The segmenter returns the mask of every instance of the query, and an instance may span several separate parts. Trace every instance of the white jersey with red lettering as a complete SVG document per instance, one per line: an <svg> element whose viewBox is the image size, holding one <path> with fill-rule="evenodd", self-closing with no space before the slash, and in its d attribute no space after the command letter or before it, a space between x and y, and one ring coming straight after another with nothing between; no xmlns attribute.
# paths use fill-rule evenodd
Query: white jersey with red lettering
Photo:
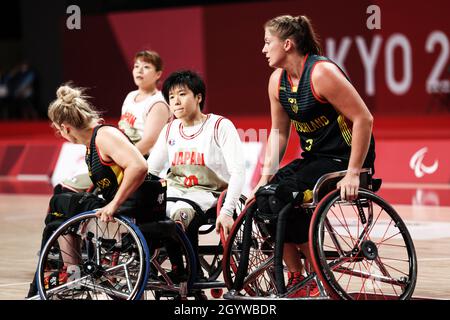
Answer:
<svg viewBox="0 0 450 320"><path fill-rule="evenodd" d="M194 126L184 127L181 121L176 119L165 126L160 135L148 160L149 172L156 175L160 172L165 161L169 161L170 171L166 177L169 188L175 188L184 192L192 192L205 191L217 194L228 188L227 194L223 208L228 213L233 212L242 190L245 177L245 165L242 145L237 130L231 121L223 117L213 114L208 114L206 120L202 123Z"/></svg>
<svg viewBox="0 0 450 320"><path fill-rule="evenodd" d="M139 102L134 101L139 92L140 91L136 90L129 93L125 99L122 108L121 117L118 124L120 129L130 138L133 143L140 141L143 135L144 129L145 120L147 115L155 104L159 102L163 102L166 106L167 104L160 90L158 90L152 95Z"/></svg>

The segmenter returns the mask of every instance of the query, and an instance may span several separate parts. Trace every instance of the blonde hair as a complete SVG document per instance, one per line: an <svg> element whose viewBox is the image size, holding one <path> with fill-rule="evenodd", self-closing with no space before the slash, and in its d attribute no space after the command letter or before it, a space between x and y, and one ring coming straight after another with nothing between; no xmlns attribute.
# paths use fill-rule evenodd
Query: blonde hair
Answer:
<svg viewBox="0 0 450 320"><path fill-rule="evenodd" d="M89 97L84 94L85 89L74 87L70 84L64 84L58 88L56 93L57 99L50 104L48 111L48 117L55 124L60 125L65 122L65 123L69 124L78 129L85 129L90 125L92 121L96 121L101 120L100 114L87 100Z"/></svg>
<svg viewBox="0 0 450 320"><path fill-rule="evenodd" d="M309 18L303 15L294 17L290 15L282 15L269 20L265 23L264 28L268 28L270 32L278 36L280 39L285 40L289 38L295 42L297 51L302 55L311 54L322 55L322 50L319 38L315 31Z"/></svg>

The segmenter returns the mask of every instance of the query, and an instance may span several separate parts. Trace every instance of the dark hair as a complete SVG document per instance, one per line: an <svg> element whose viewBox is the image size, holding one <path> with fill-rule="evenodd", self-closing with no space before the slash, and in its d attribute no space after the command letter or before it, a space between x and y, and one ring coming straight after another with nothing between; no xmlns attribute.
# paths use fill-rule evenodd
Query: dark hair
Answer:
<svg viewBox="0 0 450 320"><path fill-rule="evenodd" d="M169 93L173 88L186 86L193 92L194 96L201 94L202 98L200 102L200 110L203 110L204 104L206 97L206 91L205 84L201 77L196 73L190 70L182 70L171 73L168 77L164 82L162 88L162 92L165 99L169 104Z"/></svg>
<svg viewBox="0 0 450 320"><path fill-rule="evenodd" d="M265 23L264 28L268 28L273 33L283 40L290 38L295 42L297 50L301 55L312 54L322 55L322 48L318 36L313 29L312 24L309 18L305 16L299 16L295 17L288 15L283 15L273 18Z"/></svg>
<svg viewBox="0 0 450 320"><path fill-rule="evenodd" d="M157 52L148 50L144 50L136 53L134 59L135 63L138 59L141 59L146 62L151 64L155 67L156 71L162 71L163 69L163 62L161 58Z"/></svg>

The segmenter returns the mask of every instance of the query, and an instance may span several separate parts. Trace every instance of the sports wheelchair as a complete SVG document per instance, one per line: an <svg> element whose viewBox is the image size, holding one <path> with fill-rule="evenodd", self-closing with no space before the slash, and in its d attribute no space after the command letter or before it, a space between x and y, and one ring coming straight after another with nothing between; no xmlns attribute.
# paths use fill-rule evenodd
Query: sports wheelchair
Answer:
<svg viewBox="0 0 450 320"><path fill-rule="evenodd" d="M138 227L132 218L127 217L126 212L120 212L114 217L114 221L106 223L99 220L93 210L78 215L66 221L54 232L45 245L40 255L37 271L38 292L41 299L57 299L105 300L124 299L132 300L141 299L185 299L192 298L201 300L208 299L203 289L211 289L212 297L221 297L225 282L217 280L222 271L222 263L221 258L223 251L222 245L225 241L222 234L218 244L210 245L200 245L198 249L198 259L194 254L191 243L181 225L169 219L145 224ZM203 222L198 233L206 234L215 229L215 219L221 208L225 195L225 190L219 197L217 206L203 212L196 203L186 199L168 197L167 201L185 201L193 206L197 214L202 215ZM205 282L196 282L197 268L203 268L207 276ZM235 217L237 217L245 202L243 197L236 210ZM174 260L176 267L180 272L174 273Z"/></svg>
<svg viewBox="0 0 450 320"><path fill-rule="evenodd" d="M413 242L405 224L392 206L374 193L381 187L381 180L372 178L371 169L362 169L357 200L348 202L341 199L340 191L336 189L336 183L345 175L346 170L323 175L317 182L313 190L313 202L298 205L302 210L296 210L294 214L307 214L311 216L309 232L309 249L312 261L307 261L303 255L306 277L297 284L287 289L285 282L285 269L283 262L284 231L286 226L286 216L294 204L287 204L280 212L277 218L275 236L268 231L269 222L259 218L255 199L249 203L235 222L225 247L223 258L223 276L229 292L224 295L225 299L243 300L248 299L344 299L354 300L375 299L409 299L412 295L415 287L417 275L417 260ZM316 298L308 296L312 281L316 281L319 294ZM291 294L302 288L307 294L301 298L290 298Z"/></svg>

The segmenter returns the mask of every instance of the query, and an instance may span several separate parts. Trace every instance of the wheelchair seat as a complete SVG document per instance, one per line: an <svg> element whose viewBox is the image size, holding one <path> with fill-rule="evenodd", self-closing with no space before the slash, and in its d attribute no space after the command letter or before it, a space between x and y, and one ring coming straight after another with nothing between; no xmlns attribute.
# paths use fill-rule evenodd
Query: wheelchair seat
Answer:
<svg viewBox="0 0 450 320"><path fill-rule="evenodd" d="M217 297L221 296L222 292L221 288L225 287L224 281L219 281L218 279L222 272L222 265L223 245L226 241L221 232L220 239L215 240L215 235L205 238L206 243L199 243L198 247L197 256L198 268L202 268L204 277L201 281L193 284L193 290L211 289L212 296ZM174 202L181 201L191 205L194 209L198 217L200 217L199 224L197 231L199 236L211 234L216 226L216 219L224 202L226 194L226 190L219 195L216 203L210 208L204 211L201 208L195 201L179 197L167 197L167 201ZM241 195L238 204L234 213L234 218L236 219L243 207L246 199L245 196ZM217 241L216 244L210 241Z"/></svg>

